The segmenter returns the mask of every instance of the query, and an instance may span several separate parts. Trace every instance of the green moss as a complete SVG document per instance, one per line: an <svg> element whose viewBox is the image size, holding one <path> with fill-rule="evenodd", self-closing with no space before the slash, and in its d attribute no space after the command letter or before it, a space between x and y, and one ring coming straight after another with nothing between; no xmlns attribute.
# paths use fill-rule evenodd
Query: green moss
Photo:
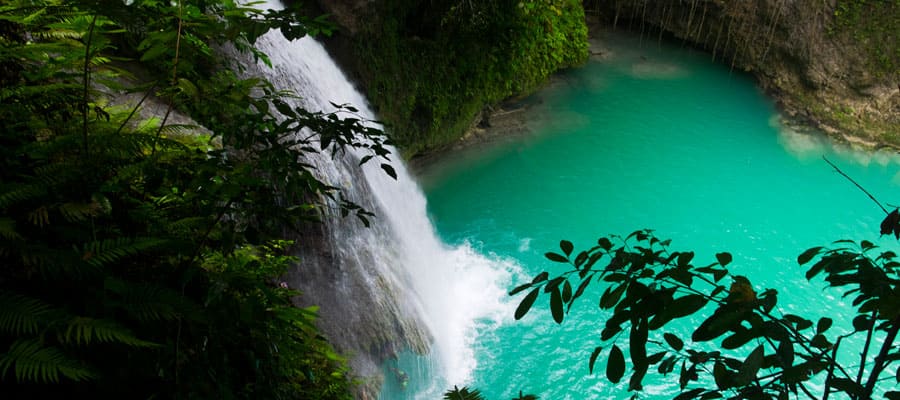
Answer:
<svg viewBox="0 0 900 400"><path fill-rule="evenodd" d="M528 93L536 88L558 69L580 64L587 58L587 33L582 5L578 0L547 0L480 2L433 1L426 6L410 0L388 0L378 4L357 38L356 47L360 71L368 87L369 97L380 113L395 141L408 156L451 143L463 134L483 108L509 97Z"/></svg>
<svg viewBox="0 0 900 400"><path fill-rule="evenodd" d="M868 67L881 76L900 76L900 48L897 34L900 30L900 0L839 0L835 7L833 24L830 29L831 34L845 36L854 43L865 51L868 57Z"/></svg>

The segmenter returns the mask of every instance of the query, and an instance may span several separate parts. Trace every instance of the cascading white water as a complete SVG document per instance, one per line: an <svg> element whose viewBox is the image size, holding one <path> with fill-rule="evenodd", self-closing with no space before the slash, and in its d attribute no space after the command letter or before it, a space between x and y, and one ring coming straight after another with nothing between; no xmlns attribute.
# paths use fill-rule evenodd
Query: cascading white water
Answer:
<svg viewBox="0 0 900 400"><path fill-rule="evenodd" d="M449 387L466 384L475 366L472 346L480 324L493 324L512 313L505 302L505 287L514 265L480 255L469 246L449 247L438 238L427 215L425 198L395 151L392 163L397 175L396 181L386 175L375 162L359 166L359 156L351 153L333 158L326 154L313 161L325 182L343 188L346 197L377 214L371 228L366 228L354 218L327 215L321 238L301 237L299 241L318 242L318 246L307 246L299 265L290 275L289 282L303 292L305 301L321 305L321 328L340 351L350 352L352 368L362 376L377 375L385 358L407 348L427 352L435 377L412 377L430 384L404 396L419 398L436 398ZM375 119L365 100L347 79L320 44L309 37L289 42L276 30L263 36L257 44L270 58L274 68L259 66L258 71L268 77L278 88L292 90L301 97L301 104L309 110L331 112L335 110L333 104L351 104L359 110L359 118ZM424 371L406 371L412 375Z"/></svg>

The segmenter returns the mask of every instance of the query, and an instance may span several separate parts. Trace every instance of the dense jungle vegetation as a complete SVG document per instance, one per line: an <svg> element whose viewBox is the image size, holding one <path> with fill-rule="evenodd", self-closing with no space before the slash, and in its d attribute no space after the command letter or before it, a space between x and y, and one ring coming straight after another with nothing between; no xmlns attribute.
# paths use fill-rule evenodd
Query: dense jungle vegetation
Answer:
<svg viewBox="0 0 900 400"><path fill-rule="evenodd" d="M584 63L588 56L587 33L583 8L579 0L537 0L467 1L447 0L424 2L404 0L388 0L376 3L374 14L365 19L356 43L357 67L368 87L368 97L384 120L389 122L393 138L408 156L450 144L462 135L486 106L492 106L504 99L529 93L543 83L554 71Z"/></svg>
<svg viewBox="0 0 900 400"><path fill-rule="evenodd" d="M355 119L343 119L290 106L291 93L279 92L263 79L240 75L240 65L222 56L221 48L232 47L248 57L267 60L254 46L256 38L274 27L292 39L332 28L321 19L301 18L288 11L262 11L227 0L174 1L14 0L0 5L0 279L0 392L3 398L187 398L207 399L350 398L350 382L344 362L315 329L316 308L295 308L290 300L299 294L276 279L296 261L283 237L301 222L318 220L321 204L308 200L320 195L366 221L367 212L342 199L339 190L316 179L304 155L364 146L377 159L387 156L382 133ZM167 106L165 114L141 118L139 107L153 99ZM176 110L187 111L202 127L173 124L169 117ZM138 104L123 103L119 96L134 93ZM294 135L305 126L312 135Z"/></svg>

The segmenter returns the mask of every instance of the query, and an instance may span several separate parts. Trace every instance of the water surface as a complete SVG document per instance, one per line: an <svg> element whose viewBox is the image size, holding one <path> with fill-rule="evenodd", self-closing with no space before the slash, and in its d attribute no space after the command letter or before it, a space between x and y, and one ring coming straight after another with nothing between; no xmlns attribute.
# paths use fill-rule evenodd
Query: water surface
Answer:
<svg viewBox="0 0 900 400"><path fill-rule="evenodd" d="M430 215L440 236L451 245L465 245L499 262L497 268L522 267L507 285L511 288L552 265L542 255L558 248L559 239L571 240L579 248L589 247L601 236L612 233L624 235L638 229L653 228L659 237L673 239L672 250L696 250L698 263L714 261L716 252L729 251L734 255L731 272L749 277L756 289L773 288L779 290L779 309L813 318L846 310L838 292L823 291L821 281L807 284L795 259L803 250L839 239L867 239L884 246L895 246L894 240L878 238L879 224L884 215L873 202L820 159L824 154L876 196L889 202L898 195L900 164L893 154L856 152L815 135L799 134L781 125L773 103L760 92L750 77L711 62L708 55L678 47L621 36L611 37L611 53L565 75L530 101L540 104L529 109L530 134L451 154L420 171L419 178L428 198ZM627 390L608 384L603 374L604 360L598 361L599 375L588 375L588 357L598 342L603 320L594 297L585 296L560 327L551 321L545 296L523 320L514 322L512 310L521 298L507 299L511 311L499 324L484 324L473 343L475 366L469 382L457 382L479 388L490 399L511 399L522 389L546 399L624 398ZM665 380L651 377L645 380L646 398L669 398L677 389L677 374ZM414 397L415 387L387 393L384 398ZM416 371L414 358L404 358L399 367ZM398 390L389 377L388 389Z"/></svg>

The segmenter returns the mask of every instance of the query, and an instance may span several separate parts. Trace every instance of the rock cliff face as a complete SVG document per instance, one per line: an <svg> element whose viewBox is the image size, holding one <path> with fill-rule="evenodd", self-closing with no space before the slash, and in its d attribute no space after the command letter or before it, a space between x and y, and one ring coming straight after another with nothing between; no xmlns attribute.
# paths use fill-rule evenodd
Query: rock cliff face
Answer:
<svg viewBox="0 0 900 400"><path fill-rule="evenodd" d="M856 143L900 147L900 50L897 46L900 29L900 2L868 2L839 0L769 0L747 1L702 0L657 1L640 0L604 1L594 6L606 23L655 36L665 33L709 51L712 57L736 69L748 71L756 75L761 85L776 98L788 115L821 128L833 136Z"/></svg>
<svg viewBox="0 0 900 400"><path fill-rule="evenodd" d="M733 68L750 72L757 76L760 83L781 105L788 116L821 128L837 138L873 146L886 145L900 148L900 50L897 45L900 34L900 1L824 0L757 0L753 1L699 0L654 1L650 0L585 0L585 9L598 13L606 24L654 36L665 34L707 50L716 59ZM346 37L358 34L361 21L371 18L377 0L320 0L318 4L340 24Z"/></svg>

